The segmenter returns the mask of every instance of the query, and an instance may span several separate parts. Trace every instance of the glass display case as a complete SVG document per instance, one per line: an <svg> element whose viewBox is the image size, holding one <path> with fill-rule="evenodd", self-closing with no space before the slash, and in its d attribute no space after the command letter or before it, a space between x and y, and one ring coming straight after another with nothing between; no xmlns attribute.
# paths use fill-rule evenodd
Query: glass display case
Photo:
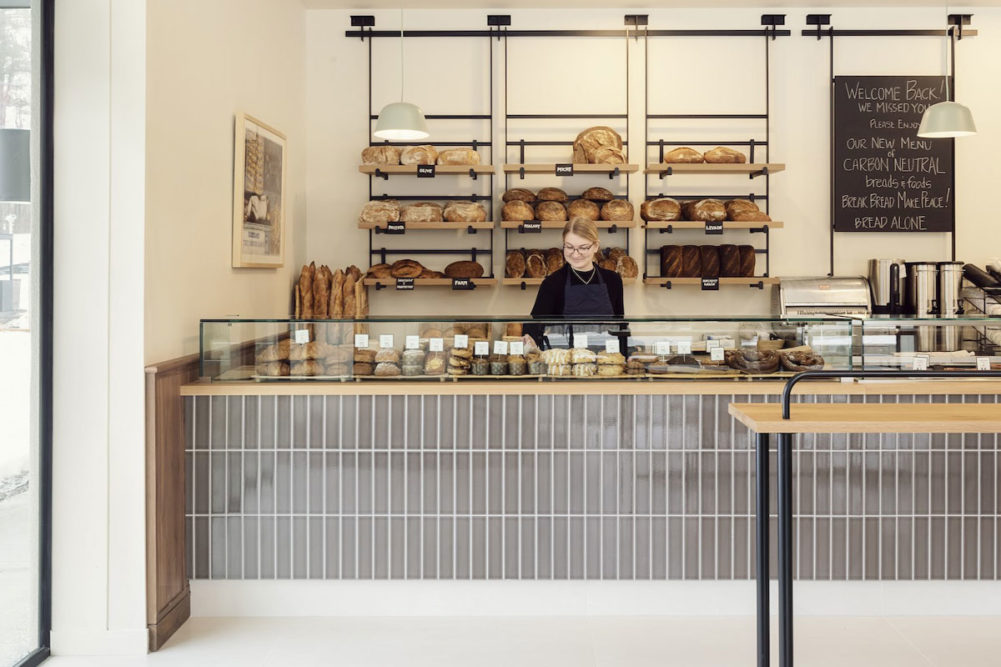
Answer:
<svg viewBox="0 0 1001 667"><path fill-rule="evenodd" d="M926 370L954 370L973 369L1000 370L1001 364L1001 318L978 314L960 316L953 318L926 318L907 316L875 316L857 321L855 336L860 343L853 357L855 367L862 370Z"/></svg>

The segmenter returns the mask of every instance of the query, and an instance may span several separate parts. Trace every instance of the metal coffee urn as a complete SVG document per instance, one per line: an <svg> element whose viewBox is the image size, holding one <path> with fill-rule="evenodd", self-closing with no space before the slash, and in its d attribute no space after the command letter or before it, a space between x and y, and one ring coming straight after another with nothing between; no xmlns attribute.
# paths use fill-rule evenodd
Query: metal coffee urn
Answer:
<svg viewBox="0 0 1001 667"><path fill-rule="evenodd" d="M868 276L872 297L872 310L874 314L898 314L903 310L904 294L905 264L903 259L869 259Z"/></svg>
<svg viewBox="0 0 1001 667"><path fill-rule="evenodd" d="M963 262L953 261L945 261L937 263L938 275L938 288L937 293L938 313L941 318L955 318L962 314L960 291L963 274ZM947 352L957 351L960 347L960 333L961 327L957 325L939 327L940 335L938 349Z"/></svg>
<svg viewBox="0 0 1001 667"><path fill-rule="evenodd" d="M937 290L938 267L936 262L905 262L907 277L906 286L906 312L920 318L934 317L938 315ZM936 339L937 327L931 326L915 326L916 339L915 343L916 351L923 352L936 351Z"/></svg>

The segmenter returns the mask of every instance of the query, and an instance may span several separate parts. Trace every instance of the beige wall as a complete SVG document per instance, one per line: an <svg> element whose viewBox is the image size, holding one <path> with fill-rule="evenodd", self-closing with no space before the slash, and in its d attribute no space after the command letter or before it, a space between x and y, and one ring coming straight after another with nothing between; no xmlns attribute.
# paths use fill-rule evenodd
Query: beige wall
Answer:
<svg viewBox="0 0 1001 667"><path fill-rule="evenodd" d="M296 0L149 0L147 31L147 133L145 318L146 362L151 363L198 351L198 320L205 317L261 317L285 314L292 274L298 268L304 238L305 74L304 10ZM286 133L289 145L286 267L276 270L231 268L231 257L234 113L243 111Z"/></svg>

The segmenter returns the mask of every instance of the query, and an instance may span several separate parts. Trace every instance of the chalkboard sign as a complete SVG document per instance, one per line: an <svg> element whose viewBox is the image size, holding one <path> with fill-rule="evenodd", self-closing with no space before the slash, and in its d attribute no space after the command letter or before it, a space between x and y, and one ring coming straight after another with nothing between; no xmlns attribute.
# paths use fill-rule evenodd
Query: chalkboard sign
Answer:
<svg viewBox="0 0 1001 667"><path fill-rule="evenodd" d="M842 232L951 232L954 228L954 198L953 139L932 139L916 137L924 109L946 99L945 76L839 76L834 79L834 132L833 163L834 230Z"/></svg>

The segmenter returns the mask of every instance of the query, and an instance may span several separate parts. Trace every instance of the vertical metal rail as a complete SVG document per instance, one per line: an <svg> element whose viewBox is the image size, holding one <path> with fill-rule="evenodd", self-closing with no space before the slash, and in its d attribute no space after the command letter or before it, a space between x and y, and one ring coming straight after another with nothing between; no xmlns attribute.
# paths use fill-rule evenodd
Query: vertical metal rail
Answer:
<svg viewBox="0 0 1001 667"><path fill-rule="evenodd" d="M948 30L950 55L950 72L947 74L950 93L949 100L953 102L956 98L955 83L955 28L951 26ZM951 252L951 261L956 261L956 218L955 203L953 203L952 210L952 222L950 234ZM951 139L952 181L952 194L953 202L956 202L956 162L955 139ZM960 27L962 23L962 18L958 18Z"/></svg>
<svg viewBox="0 0 1001 667"><path fill-rule="evenodd" d="M836 206L834 198L835 188L835 158L834 154L835 134L835 88L834 65L834 30L832 26L828 31L829 41L829 135L830 157L830 175L829 184L830 188L829 251L829 276L834 276L835 248L835 224Z"/></svg>

